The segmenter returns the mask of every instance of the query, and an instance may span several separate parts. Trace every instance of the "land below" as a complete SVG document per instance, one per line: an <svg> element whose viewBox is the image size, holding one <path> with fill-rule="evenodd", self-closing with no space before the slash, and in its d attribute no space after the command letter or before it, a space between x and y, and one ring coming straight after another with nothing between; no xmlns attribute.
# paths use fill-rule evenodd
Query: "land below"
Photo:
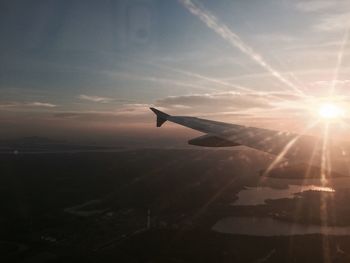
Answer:
<svg viewBox="0 0 350 263"><path fill-rule="evenodd" d="M26 154L16 153L0 155L1 234L0 257L9 262L74 262L81 260L88 262L274 262L321 262L326 259L335 262L350 262L350 237L342 236L307 235L283 237L279 236L264 237L219 233L212 230L213 225L222 218L234 216L269 217L292 223L340 226L350 226L350 210L347 205L350 192L345 188L336 192L307 191L288 198L266 200L265 204L250 206L234 206L239 192L248 187L255 187L261 184L280 189L287 189L289 184L280 179L278 184L262 180L258 172L271 163L272 157L249 149L231 150L186 149L144 149L109 152L96 150L94 151Z"/></svg>

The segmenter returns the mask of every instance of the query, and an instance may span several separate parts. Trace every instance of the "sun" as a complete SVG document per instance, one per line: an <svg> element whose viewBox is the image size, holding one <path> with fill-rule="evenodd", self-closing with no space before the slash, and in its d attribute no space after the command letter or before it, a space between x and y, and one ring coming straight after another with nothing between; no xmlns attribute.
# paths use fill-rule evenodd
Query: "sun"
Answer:
<svg viewBox="0 0 350 263"><path fill-rule="evenodd" d="M328 120L332 120L340 118L344 115L344 111L338 106L333 103L325 103L321 105L320 105L318 113L321 118L324 119Z"/></svg>

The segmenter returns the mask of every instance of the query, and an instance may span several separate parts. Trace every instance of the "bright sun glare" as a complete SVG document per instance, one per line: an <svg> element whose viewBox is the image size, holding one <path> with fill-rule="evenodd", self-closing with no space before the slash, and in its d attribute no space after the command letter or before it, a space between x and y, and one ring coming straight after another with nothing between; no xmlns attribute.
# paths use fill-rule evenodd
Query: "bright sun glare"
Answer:
<svg viewBox="0 0 350 263"><path fill-rule="evenodd" d="M338 106L332 103L325 103L321 105L319 109L319 116L324 119L336 119L342 117L343 113L344 113L342 109Z"/></svg>

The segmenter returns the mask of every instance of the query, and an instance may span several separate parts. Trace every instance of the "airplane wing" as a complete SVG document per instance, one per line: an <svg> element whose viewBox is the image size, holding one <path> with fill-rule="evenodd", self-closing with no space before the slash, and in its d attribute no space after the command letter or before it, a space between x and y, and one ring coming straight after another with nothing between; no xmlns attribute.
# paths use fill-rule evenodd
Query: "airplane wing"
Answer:
<svg viewBox="0 0 350 263"><path fill-rule="evenodd" d="M315 158L315 155L319 155L322 150L322 142L320 138L308 135L300 135L295 133L278 131L260 128L251 127L203 119L194 117L180 116L172 116L165 113L154 108L149 108L157 115L157 127L161 127L164 122L168 121L205 133L205 135L190 140L189 143L194 145L210 147L221 147L242 145L274 155L279 155L290 160L308 162L311 158Z"/></svg>

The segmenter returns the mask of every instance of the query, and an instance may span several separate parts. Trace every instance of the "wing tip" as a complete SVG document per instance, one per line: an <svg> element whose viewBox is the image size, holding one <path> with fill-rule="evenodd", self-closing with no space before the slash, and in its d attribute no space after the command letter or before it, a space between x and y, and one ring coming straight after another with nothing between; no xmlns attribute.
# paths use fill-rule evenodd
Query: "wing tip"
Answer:
<svg viewBox="0 0 350 263"><path fill-rule="evenodd" d="M149 109L155 113L157 117L156 121L156 125L157 127L161 127L167 120L167 119L170 115L167 114L153 107L149 107L151 108Z"/></svg>

